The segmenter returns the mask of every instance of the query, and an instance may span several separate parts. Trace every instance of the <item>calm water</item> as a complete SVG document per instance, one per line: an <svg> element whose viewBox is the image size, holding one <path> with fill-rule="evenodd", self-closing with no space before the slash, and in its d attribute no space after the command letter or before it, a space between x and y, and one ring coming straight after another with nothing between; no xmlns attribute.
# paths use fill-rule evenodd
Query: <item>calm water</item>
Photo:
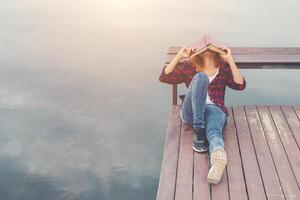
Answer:
<svg viewBox="0 0 300 200"><path fill-rule="evenodd" d="M22 199L34 200L53 199L150 200L155 199L158 183L168 117L171 106L171 87L158 81L167 48L172 45L184 45L195 41L207 32L231 46L300 46L300 29L298 25L300 3L296 0L260 1L242 1L171 1L159 0L143 2L136 0L103 0L77 1L65 0L55 1L45 0L35 1L25 0L21 1L1 0L0 7L0 130L0 199ZM242 92L232 90L228 88L225 101L227 105L248 104L299 104L300 70L265 70L241 70L247 81L247 88ZM180 89L183 93L185 88L181 85Z"/></svg>

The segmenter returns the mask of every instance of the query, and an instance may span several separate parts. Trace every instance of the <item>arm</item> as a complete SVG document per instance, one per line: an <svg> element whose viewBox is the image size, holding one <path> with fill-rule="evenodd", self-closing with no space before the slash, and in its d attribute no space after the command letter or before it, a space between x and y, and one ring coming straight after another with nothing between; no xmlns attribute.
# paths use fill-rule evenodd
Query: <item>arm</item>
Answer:
<svg viewBox="0 0 300 200"><path fill-rule="evenodd" d="M169 64L165 65L164 66L161 72L159 77L159 81L166 83L173 84L178 84L184 82L185 78L184 69L187 63L186 61L180 62L181 58L188 56L190 53L191 49L183 47L178 53L172 60Z"/></svg>
<svg viewBox="0 0 300 200"><path fill-rule="evenodd" d="M245 89L246 85L246 81L244 77L236 65L231 54L231 52L229 48L222 48L225 49L227 52L227 54L222 56L222 57L224 60L229 66L230 67L226 67L227 71L227 75L226 84L227 85L231 88L237 90L241 90Z"/></svg>
<svg viewBox="0 0 300 200"><path fill-rule="evenodd" d="M245 76L242 76L239 70L236 66L235 64L229 64L229 67L227 67L228 73L227 73L228 75L226 79L226 85L235 90L244 90L246 86L246 81L244 77Z"/></svg>

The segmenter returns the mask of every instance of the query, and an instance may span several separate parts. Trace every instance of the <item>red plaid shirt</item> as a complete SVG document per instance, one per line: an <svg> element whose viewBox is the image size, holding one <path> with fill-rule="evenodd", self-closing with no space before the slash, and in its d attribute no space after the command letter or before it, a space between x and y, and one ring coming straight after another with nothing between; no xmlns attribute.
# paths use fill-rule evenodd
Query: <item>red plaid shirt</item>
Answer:
<svg viewBox="0 0 300 200"><path fill-rule="evenodd" d="M226 85L235 90L243 90L246 86L246 81L243 76L243 84L239 84L234 81L232 72L229 64L225 62L221 62L219 68L219 72L213 80L208 86L208 94L212 102L228 115L228 111L224 103L224 97L225 93ZM188 88L192 80L193 76L197 73L196 69L192 67L191 63L188 59L187 61L183 61L179 62L172 72L165 74L165 69L167 64L164 65L159 77L159 81L170 84L178 84L184 82L187 88Z"/></svg>

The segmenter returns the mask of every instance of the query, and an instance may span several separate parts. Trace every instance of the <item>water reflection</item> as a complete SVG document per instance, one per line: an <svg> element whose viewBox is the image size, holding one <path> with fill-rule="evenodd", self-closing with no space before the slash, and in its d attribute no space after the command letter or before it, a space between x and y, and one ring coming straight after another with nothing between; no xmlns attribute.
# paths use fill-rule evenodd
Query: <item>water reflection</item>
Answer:
<svg viewBox="0 0 300 200"><path fill-rule="evenodd" d="M131 200L134 190L136 194L150 192L145 198L155 194L160 162L157 158L163 152L155 147L158 143L162 147L163 138L152 139L155 134L150 135L151 129L155 124L151 119L153 115L144 103L137 96L136 100L142 104L132 102L130 91L122 91L123 88L116 87L111 90L101 90L102 81L90 75L83 75L77 72L65 72L54 67L46 70L27 68L21 68L21 74L19 68L3 68L1 78L1 120L2 118L0 149L1 157L8 159L1 160L1 164L5 170L10 170L11 188L18 188L23 192L11 194L11 199L28 197L37 199L46 194L51 199L58 197L62 199L96 199L100 197L122 199L127 196ZM12 160L16 168L5 168L8 160ZM142 112L149 112L143 118L139 117ZM20 181L13 181L15 174ZM128 102L128 106L124 107L124 102ZM7 181L3 179L3 184Z"/></svg>
<svg viewBox="0 0 300 200"><path fill-rule="evenodd" d="M56 2L46 0L37 2L29 1L15 2L1 0L0 53L0 176L0 199L7 199L136 199L155 199L162 157L165 134L171 103L171 90L169 85L158 82L158 78L165 56L165 52L168 46L186 44L198 39L199 35L207 31L211 32L214 36L235 46L299 46L299 28L295 26L284 27L295 23L298 11L296 2L277 2L269 5L269 1L262 1L259 8L252 2L228 1L226 5L213 2L190 1L184 2L155 1L147 2L129 0L125 1L73 1L67 0ZM226 105L269 103L292 104L300 102L295 86L299 83L300 70L246 70L241 70L247 78L247 89L242 93L227 89ZM273 12L266 15L263 11L271 5ZM210 16L209 9L217 10L216 15ZM268 23L275 19L278 23ZM286 37L282 41L283 33Z"/></svg>

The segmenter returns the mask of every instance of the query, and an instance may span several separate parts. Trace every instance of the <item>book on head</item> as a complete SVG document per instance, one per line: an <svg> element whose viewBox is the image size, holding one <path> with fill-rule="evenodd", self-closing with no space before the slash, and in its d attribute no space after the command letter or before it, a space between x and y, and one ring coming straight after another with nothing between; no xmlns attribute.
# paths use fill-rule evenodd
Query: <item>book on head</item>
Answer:
<svg viewBox="0 0 300 200"><path fill-rule="evenodd" d="M190 45L186 46L189 48L195 48L195 51L191 51L190 55L189 57L191 58L199 54L200 54L206 50L209 49L213 51L221 54L222 55L226 54L227 53L226 50L225 50L221 48L227 46L218 41L212 39L211 35L207 34L204 35L204 36L194 43Z"/></svg>

